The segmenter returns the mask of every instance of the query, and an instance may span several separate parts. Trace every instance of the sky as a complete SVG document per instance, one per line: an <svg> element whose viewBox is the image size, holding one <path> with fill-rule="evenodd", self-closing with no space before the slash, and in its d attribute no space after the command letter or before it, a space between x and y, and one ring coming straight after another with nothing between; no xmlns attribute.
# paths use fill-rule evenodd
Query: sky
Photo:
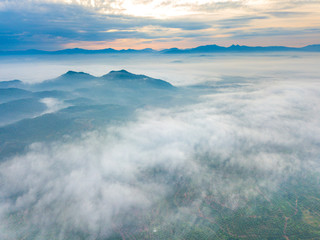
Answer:
<svg viewBox="0 0 320 240"><path fill-rule="evenodd" d="M0 50L25 50L29 49L56 50L70 48L101 49L105 48L124 49L132 48L137 49L149 48L160 49L175 47L188 48L201 45L214 44L225 46L236 44L254 46L266 46L277 45L298 47L313 44L319 44L320 34L320 0L177 0L173 1L161 0L24 0L0 0Z"/></svg>

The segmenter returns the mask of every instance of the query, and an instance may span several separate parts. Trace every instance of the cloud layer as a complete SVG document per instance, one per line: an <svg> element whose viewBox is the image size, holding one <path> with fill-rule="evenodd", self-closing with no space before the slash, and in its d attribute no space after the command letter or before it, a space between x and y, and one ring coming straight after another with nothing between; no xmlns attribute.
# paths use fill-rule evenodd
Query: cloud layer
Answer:
<svg viewBox="0 0 320 240"><path fill-rule="evenodd" d="M208 196L213 196L220 202L232 210L241 206L242 202L257 195L260 187L267 189L270 195L279 188L280 183L299 172L319 172L319 149L320 137L319 106L313 103L318 102L320 95L318 82L301 83L295 82L276 83L272 86L261 83L246 82L246 86L240 87L233 84L231 78L218 83L231 85L213 94L210 90L199 96L196 90L197 103L180 105L167 109L143 109L138 111L135 119L124 124L108 126L104 129L90 132L77 139L66 139L52 144L34 143L26 154L12 158L0 165L0 239L17 239L23 237L31 239L42 239L54 236L58 239L67 239L71 236L85 236L88 240L108 236L114 231L124 226L130 229L139 221L132 213L144 216L168 197L172 199L183 187L193 194L191 201L169 213L160 213L157 218L165 217L166 221L157 222L157 229L171 220L176 222L180 220L192 221L202 201Z"/></svg>
<svg viewBox="0 0 320 240"><path fill-rule="evenodd" d="M197 45L214 43L225 45L236 43L251 45L278 45L299 46L317 43L319 38L320 20L317 11L320 7L319 2L315 1L215 1L141 1L71 1L34 1L16 1L12 0L0 3L0 18L1 50L8 50L38 48L42 49L53 50L70 47L97 48L140 48L151 47L157 49L167 47L189 47Z"/></svg>

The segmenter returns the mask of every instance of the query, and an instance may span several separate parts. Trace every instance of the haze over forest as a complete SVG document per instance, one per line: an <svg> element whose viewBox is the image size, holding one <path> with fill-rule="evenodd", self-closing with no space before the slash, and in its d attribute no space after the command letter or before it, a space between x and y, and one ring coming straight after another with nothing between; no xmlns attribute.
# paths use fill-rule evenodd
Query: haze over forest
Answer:
<svg viewBox="0 0 320 240"><path fill-rule="evenodd" d="M133 237L143 239L227 239L231 238L260 239L303 236L307 239L319 237L318 219L319 171L319 105L319 71L316 61L318 53L255 54L194 55L132 55L56 56L3 57L1 70L7 78L0 82L1 140L1 199L0 203L1 223L1 239L15 239L23 237L27 239L121 239ZM8 81L9 76L23 80ZM19 71L13 71L19 65Z"/></svg>

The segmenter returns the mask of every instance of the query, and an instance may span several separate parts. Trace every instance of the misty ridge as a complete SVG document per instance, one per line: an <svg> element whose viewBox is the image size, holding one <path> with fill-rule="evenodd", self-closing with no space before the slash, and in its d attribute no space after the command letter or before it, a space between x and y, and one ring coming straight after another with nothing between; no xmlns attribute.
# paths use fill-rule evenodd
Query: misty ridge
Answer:
<svg viewBox="0 0 320 240"><path fill-rule="evenodd" d="M36 115L55 111L72 105L71 109L84 108L89 105L91 109L102 104L112 104L131 105L135 106L143 104L149 104L158 100L153 97L155 93L163 97L170 94L176 88L169 83L161 80L148 77L144 75L136 75L123 70L118 71L113 71L100 77L96 77L86 73L82 72L69 71L57 78L44 81L37 84L25 84L18 80L0 82L0 101L1 121L2 125L20 120L27 117L34 117Z"/></svg>
<svg viewBox="0 0 320 240"><path fill-rule="evenodd" d="M180 86L156 77L133 73L126 70L113 70L99 77L80 71L68 71L57 78L31 83L16 80L0 82L0 239L132 239L280 239L286 236L293 240L297 236L302 236L306 239L315 239L319 236L320 192L320 115L320 87L318 79L313 74L297 68L295 72L272 72L268 75L243 75L239 69L237 74L214 76L215 81L199 74L202 81ZM181 75L186 77L190 73L184 61L194 61L189 59L170 59L170 64L183 65L186 69ZM261 63L267 69L268 63Z"/></svg>

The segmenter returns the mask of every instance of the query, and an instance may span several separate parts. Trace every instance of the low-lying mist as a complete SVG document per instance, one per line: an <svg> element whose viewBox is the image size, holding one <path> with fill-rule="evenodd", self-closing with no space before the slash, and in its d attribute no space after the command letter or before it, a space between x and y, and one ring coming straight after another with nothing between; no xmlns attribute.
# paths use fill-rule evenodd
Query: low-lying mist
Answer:
<svg viewBox="0 0 320 240"><path fill-rule="evenodd" d="M133 112L124 119L95 125L90 128L72 130L79 131L79 135L64 134L50 142L45 139L35 141L29 140L27 149L6 159L0 164L0 239L111 239L117 234L125 239L145 233L148 239L184 239L188 226L201 225L202 218L212 222L219 222L219 214L208 213L206 203L212 202L230 211L235 211L253 202L258 205L258 201L269 201L282 190L283 184L291 179L319 173L320 139L320 84L315 78L288 79L287 75L276 73L273 78L222 75L214 82L203 81L191 86L179 88L169 95L154 94L155 102L142 104L141 98L133 108ZM71 105L47 97L44 103L49 106L46 115ZM162 236L156 234L177 225L181 226ZM252 204L252 212L258 207Z"/></svg>

